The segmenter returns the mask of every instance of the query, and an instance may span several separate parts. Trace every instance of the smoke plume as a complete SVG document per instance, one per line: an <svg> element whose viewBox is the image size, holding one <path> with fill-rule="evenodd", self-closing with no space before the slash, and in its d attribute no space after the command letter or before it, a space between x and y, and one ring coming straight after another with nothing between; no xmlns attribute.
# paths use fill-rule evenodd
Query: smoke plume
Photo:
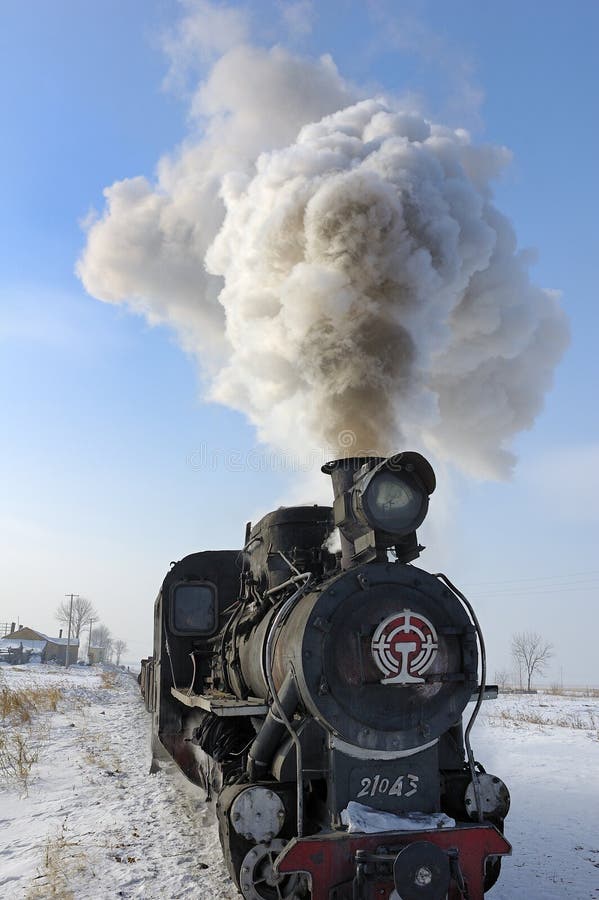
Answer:
<svg viewBox="0 0 599 900"><path fill-rule="evenodd" d="M343 81L329 57L313 63L278 48L269 52L241 45L225 51L192 99L201 134L159 163L155 184L142 177L117 182L105 191L107 209L90 227L78 270L88 292L107 302L128 304L151 320L173 326L184 348L198 357L209 397L242 411L256 426L261 439L280 448L325 447L351 454L366 451L386 452L409 445L449 460L479 476L504 477L514 461L509 447L512 436L533 424L567 341L567 327L555 294L530 283L527 254L520 252L510 222L493 206L491 184L510 157L504 148L472 145L468 133L438 125L382 99L361 99Z"/></svg>

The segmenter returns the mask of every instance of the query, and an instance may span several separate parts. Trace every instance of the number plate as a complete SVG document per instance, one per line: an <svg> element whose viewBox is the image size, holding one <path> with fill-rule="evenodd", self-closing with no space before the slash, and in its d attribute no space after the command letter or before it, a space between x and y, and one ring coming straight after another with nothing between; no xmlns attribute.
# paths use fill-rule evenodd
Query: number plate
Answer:
<svg viewBox="0 0 599 900"><path fill-rule="evenodd" d="M382 773L375 770L370 770L368 775L364 774L359 779L359 787L354 798L366 804L373 798L378 798L382 796L392 798L409 798L415 795L418 791L420 776L414 773ZM352 788L356 788L356 780L355 773L352 782Z"/></svg>
<svg viewBox="0 0 599 900"><path fill-rule="evenodd" d="M373 760L369 763L364 761L359 765L355 765L356 761L340 755L337 759L338 764L336 768L337 801L341 809L351 799L377 809L398 813L415 811L424 812L432 812L440 809L440 785L437 747L435 746L405 758L390 760Z"/></svg>

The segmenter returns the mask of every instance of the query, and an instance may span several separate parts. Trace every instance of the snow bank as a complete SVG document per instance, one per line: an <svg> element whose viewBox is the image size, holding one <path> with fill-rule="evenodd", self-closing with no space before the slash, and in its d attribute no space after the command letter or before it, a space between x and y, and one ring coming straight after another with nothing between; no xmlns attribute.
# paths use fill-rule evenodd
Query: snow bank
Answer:
<svg viewBox="0 0 599 900"><path fill-rule="evenodd" d="M16 900L43 900L50 897L102 900L111 897L169 900L176 898L215 898L229 900L238 896L222 864L216 827L209 810L177 770L149 774L149 716L145 713L134 677L117 671L113 687L103 685L102 669L73 667L67 673L61 668L37 665L34 670L0 666L0 682L12 688L46 684L59 685L65 694L57 712L40 718L38 731L42 733L38 764L34 765L27 793L0 782L0 896Z"/></svg>
<svg viewBox="0 0 599 900"><path fill-rule="evenodd" d="M506 836L513 846L513 856L503 862L501 878L488 897L494 900L515 900L518 896L531 900L597 900L599 896L599 697L538 695L505 695L483 704L480 721L475 727L472 739L475 754L488 770L505 780L511 793L512 804L506 823Z"/></svg>

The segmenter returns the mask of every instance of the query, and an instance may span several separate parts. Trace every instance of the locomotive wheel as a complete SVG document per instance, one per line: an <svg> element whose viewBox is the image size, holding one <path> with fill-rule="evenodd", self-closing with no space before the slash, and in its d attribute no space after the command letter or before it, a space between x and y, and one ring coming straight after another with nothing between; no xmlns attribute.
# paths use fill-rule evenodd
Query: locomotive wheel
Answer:
<svg viewBox="0 0 599 900"><path fill-rule="evenodd" d="M244 858L240 869L239 884L245 900L292 900L304 896L302 888L304 880L300 875L294 874L290 875L276 874L274 870L274 861L287 843L282 840L274 840L267 844L258 844L249 851Z"/></svg>
<svg viewBox="0 0 599 900"><path fill-rule="evenodd" d="M501 869L502 859L501 857L488 857L485 864L484 883L484 888L485 894L496 883L499 877Z"/></svg>

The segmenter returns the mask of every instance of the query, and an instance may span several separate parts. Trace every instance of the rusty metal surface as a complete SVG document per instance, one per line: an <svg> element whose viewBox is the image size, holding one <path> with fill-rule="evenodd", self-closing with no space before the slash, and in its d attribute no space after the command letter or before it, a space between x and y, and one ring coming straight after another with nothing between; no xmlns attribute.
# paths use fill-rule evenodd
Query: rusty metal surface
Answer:
<svg viewBox="0 0 599 900"><path fill-rule="evenodd" d="M501 856L511 854L511 846L495 827L488 825L477 825L432 831L412 832L390 832L368 835L339 832L292 840L277 858L274 866L280 873L307 872L311 878L312 900L330 900L330 891L336 886L350 884L354 877L356 866L356 853L360 850L372 853L383 846L388 852L399 852L404 846L419 841L430 841L444 851L457 849L460 867L468 889L469 900L484 900L484 864L486 856ZM449 900L459 900L459 894L454 882L450 889ZM393 882L390 878L388 890L393 890Z"/></svg>

